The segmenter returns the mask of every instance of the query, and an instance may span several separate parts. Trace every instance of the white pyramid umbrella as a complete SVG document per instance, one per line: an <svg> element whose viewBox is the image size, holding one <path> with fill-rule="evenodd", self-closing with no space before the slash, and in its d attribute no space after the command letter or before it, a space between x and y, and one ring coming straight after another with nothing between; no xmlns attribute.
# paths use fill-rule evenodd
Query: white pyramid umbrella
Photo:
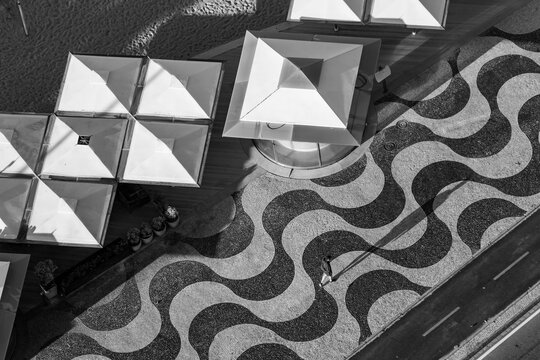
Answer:
<svg viewBox="0 0 540 360"><path fill-rule="evenodd" d="M222 72L222 62L171 60L160 60L150 59L148 63L143 87L136 113L137 116L153 116L182 119L212 119L214 111Z"/></svg>
<svg viewBox="0 0 540 360"><path fill-rule="evenodd" d="M4 359L7 351L13 327L26 274L30 255L11 253L0 253L0 359Z"/></svg>
<svg viewBox="0 0 540 360"><path fill-rule="evenodd" d="M390 24L403 25L414 28L440 29L444 29L448 8L449 0L372 0L368 2L366 18L368 23L379 24Z"/></svg>
<svg viewBox="0 0 540 360"><path fill-rule="evenodd" d="M175 122L145 121L140 120L132 123L132 128L128 135L127 148L123 157L119 178L121 182L149 183L191 186L198 186L202 175L202 168L205 158L209 127L204 125Z"/></svg>
<svg viewBox="0 0 540 360"><path fill-rule="evenodd" d="M356 22L358 23L363 22L363 16L368 0L291 0L287 20L292 21L315 20L321 20L339 22Z"/></svg>
<svg viewBox="0 0 540 360"><path fill-rule="evenodd" d="M308 20L325 21L339 23L355 23L388 24L402 25L414 28L443 29L446 21L449 0L291 0L288 16L288 21L299 21Z"/></svg>
<svg viewBox="0 0 540 360"><path fill-rule="evenodd" d="M362 60L368 77L372 76L377 60L380 40L330 36L317 36L302 34L277 34L272 37L259 37L247 31L224 130L223 136L230 137L307 142L315 142L346 145L359 145L348 129L351 118L351 109L356 81Z"/></svg>
<svg viewBox="0 0 540 360"><path fill-rule="evenodd" d="M27 240L33 242L55 245L61 244L75 246L99 247L103 240L114 193L114 188L113 184L82 182L76 182L36 179L36 187L29 207L31 211L27 221L28 225Z"/></svg>
<svg viewBox="0 0 540 360"><path fill-rule="evenodd" d="M64 77L57 102L55 112L59 114L82 113L117 115L126 115L130 113L142 63L142 58L130 57L119 57L73 54L69 53L68 59Z"/></svg>
<svg viewBox="0 0 540 360"><path fill-rule="evenodd" d="M127 124L127 119L109 118L92 118L57 116L53 115L50 120L49 129L45 138L42 163L40 176L55 176L79 178L115 178Z"/></svg>
<svg viewBox="0 0 540 360"><path fill-rule="evenodd" d="M9 262L5 261L0 261L0 299L1 299L4 287L6 280L9 267Z"/></svg>
<svg viewBox="0 0 540 360"><path fill-rule="evenodd" d="M12 178L0 178L0 239L16 239L18 235L23 217L26 204L30 189L31 179L19 178Z"/></svg>
<svg viewBox="0 0 540 360"><path fill-rule="evenodd" d="M18 114L0 114L0 174L24 174L31 175L35 169L45 130L47 123L48 115Z"/></svg>

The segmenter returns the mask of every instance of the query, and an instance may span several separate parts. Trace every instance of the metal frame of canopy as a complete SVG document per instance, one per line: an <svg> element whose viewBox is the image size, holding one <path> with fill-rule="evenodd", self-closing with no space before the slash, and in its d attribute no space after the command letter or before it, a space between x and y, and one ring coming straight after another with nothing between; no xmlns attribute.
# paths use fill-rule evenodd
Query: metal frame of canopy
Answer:
<svg viewBox="0 0 540 360"><path fill-rule="evenodd" d="M161 59L154 59L147 57L143 60L138 88L136 92L135 98L133 103L132 114L133 117L138 120L158 120L183 121L187 122L200 121L204 121L213 122L217 111L217 106L220 94L225 70L224 67L224 62L220 60L195 59L183 60L172 60L181 62L183 61L207 63L221 63L219 76L214 96L214 102L212 106L211 116L207 118L200 118L165 116L156 115L138 114L137 111L139 107L141 98L146 84L146 75L148 70L149 62L152 60L163 60Z"/></svg>
<svg viewBox="0 0 540 360"><path fill-rule="evenodd" d="M0 262L9 262L9 266L4 289L0 298L0 359L3 359L6 355L8 348L20 298L30 258L31 255L14 253L0 253Z"/></svg>
<svg viewBox="0 0 540 360"><path fill-rule="evenodd" d="M89 176L86 177L82 176L75 176L51 174L43 174L44 160L48 153L51 139L52 132L54 131L55 117L60 118L83 118L83 116L73 116L52 114L49 118L48 125L42 143L41 151L35 171L41 179L47 179L73 181L86 181L90 182L97 181L103 181L114 180L117 176L120 164L120 158L122 149L124 145L127 130L129 122L129 118L113 118L122 122L122 126L120 138L120 148L117 154L117 158L116 169L114 173L115 176L111 178L107 177ZM86 119L100 121L104 121L111 120L111 118L90 117L86 117Z"/></svg>
<svg viewBox="0 0 540 360"><path fill-rule="evenodd" d="M449 4L450 0L440 0L444 2L444 9L442 13L442 17L440 19L440 26L417 25L400 22L396 19L393 21L374 21L370 19L370 8L375 0L360 0L364 2L363 9L361 16L361 21L349 21L337 19L310 17L305 17L293 18L292 15L294 3L300 0L290 0L289 10L287 16L287 21L294 22L300 22L309 21L323 23L345 25L366 25L385 26L383 25L392 26L398 26L411 29L442 30L444 30L448 14Z"/></svg>
<svg viewBox="0 0 540 360"><path fill-rule="evenodd" d="M61 116L70 116L91 117L112 118L110 117L119 118L127 118L132 112L136 103L136 97L141 85L141 71L144 60L148 57L144 56L113 55L106 54L86 53L75 53L69 52L61 83L57 102L54 109L54 113ZM128 113L95 112L85 111L81 111L63 110L59 109L60 104L64 90L69 71L70 60L72 56L78 56L76 55L87 56L91 56L109 58L117 58L140 59L140 63L138 67L139 68L134 90L131 95L131 104L128 110L127 108Z"/></svg>
<svg viewBox="0 0 540 360"><path fill-rule="evenodd" d="M33 177L31 185L30 192L25 205L24 215L18 239L17 243L32 244L42 244L54 246L94 247L97 248L101 248L104 241L113 206L116 193L117 182L113 180L91 181L68 181L65 179L41 179L37 177ZM34 202L39 181L50 182L79 183L85 184L103 185L112 186L109 201L106 208L106 212L96 245L64 242L54 242L38 240L31 240L27 239L27 235L29 223L32 214Z"/></svg>
<svg viewBox="0 0 540 360"><path fill-rule="evenodd" d="M326 143L355 146L361 141L371 97L371 92L373 85L373 76L377 69L378 57L381 44L380 39L334 36L288 33L258 32L247 33L244 44L244 48L239 67L223 132L223 136L267 140L277 140ZM255 49L254 41L259 38L264 38L281 40L316 41L363 45L362 54L353 91L346 128L336 128L320 126L289 124L287 133L282 136L277 132L272 132L271 137L262 134L261 127L261 122L247 121L242 121L239 116L244 100L247 86L238 78L249 77ZM362 79L362 85L358 84L358 78ZM243 84L241 90L239 84ZM363 106L358 106L359 102Z"/></svg>
<svg viewBox="0 0 540 360"><path fill-rule="evenodd" d="M119 183L127 183L155 185L163 185L189 187L200 187L204 170L204 166L206 162L212 129L212 120L171 121L170 119L139 119L131 118L128 127L120 161L118 174L117 176ZM138 121L156 124L180 124L200 126L206 126L207 130L205 140L205 142L202 153L203 153L198 171L198 175L196 180L196 184L181 184L176 182L141 180L130 180L124 178L126 166L128 159L133 137L134 129Z"/></svg>

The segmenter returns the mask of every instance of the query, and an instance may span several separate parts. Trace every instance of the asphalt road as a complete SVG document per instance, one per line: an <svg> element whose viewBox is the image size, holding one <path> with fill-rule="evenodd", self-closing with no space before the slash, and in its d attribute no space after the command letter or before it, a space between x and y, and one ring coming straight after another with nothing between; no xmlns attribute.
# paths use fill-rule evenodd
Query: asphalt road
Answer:
<svg viewBox="0 0 540 360"><path fill-rule="evenodd" d="M509 233L466 266L419 305L413 309L376 339L350 358L356 360L365 359L376 360L397 359L432 360L441 358L469 336L486 321L500 312L540 280L540 211L537 211L522 222Z"/></svg>

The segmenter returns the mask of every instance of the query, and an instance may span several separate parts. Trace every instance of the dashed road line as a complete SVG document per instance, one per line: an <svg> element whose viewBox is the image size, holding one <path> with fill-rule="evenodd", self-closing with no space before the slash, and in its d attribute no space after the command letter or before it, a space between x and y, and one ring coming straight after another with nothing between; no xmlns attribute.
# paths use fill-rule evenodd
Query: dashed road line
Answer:
<svg viewBox="0 0 540 360"><path fill-rule="evenodd" d="M439 326L446 320L450 317L460 309L460 307L457 307L453 310L438 322L433 326L421 335L424 337L426 336L434 330Z"/></svg>
<svg viewBox="0 0 540 360"><path fill-rule="evenodd" d="M513 262L507 267L493 278L493 281L495 281L503 275L529 254L528 250L527 252L526 252Z"/></svg>

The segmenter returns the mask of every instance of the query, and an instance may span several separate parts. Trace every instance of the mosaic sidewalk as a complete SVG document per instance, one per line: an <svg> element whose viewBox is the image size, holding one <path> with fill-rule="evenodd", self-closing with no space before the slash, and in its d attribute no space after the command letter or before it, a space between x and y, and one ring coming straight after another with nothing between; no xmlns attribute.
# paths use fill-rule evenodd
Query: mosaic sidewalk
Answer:
<svg viewBox="0 0 540 360"><path fill-rule="evenodd" d="M540 203L540 36L537 0L510 20L469 43L446 64L454 76L422 101L391 96L386 99L411 108L375 137L366 155L351 167L331 176L311 181L291 180L265 174L232 197L237 213L229 226L218 234L200 233L197 237L181 238L162 255L77 318L72 329L38 354L36 359L337 359L348 356L360 343L412 306L427 290L438 284ZM319 261L326 254L333 255L332 265L338 280L321 289L318 285L320 276ZM479 53L473 62L463 60L470 52Z"/></svg>

